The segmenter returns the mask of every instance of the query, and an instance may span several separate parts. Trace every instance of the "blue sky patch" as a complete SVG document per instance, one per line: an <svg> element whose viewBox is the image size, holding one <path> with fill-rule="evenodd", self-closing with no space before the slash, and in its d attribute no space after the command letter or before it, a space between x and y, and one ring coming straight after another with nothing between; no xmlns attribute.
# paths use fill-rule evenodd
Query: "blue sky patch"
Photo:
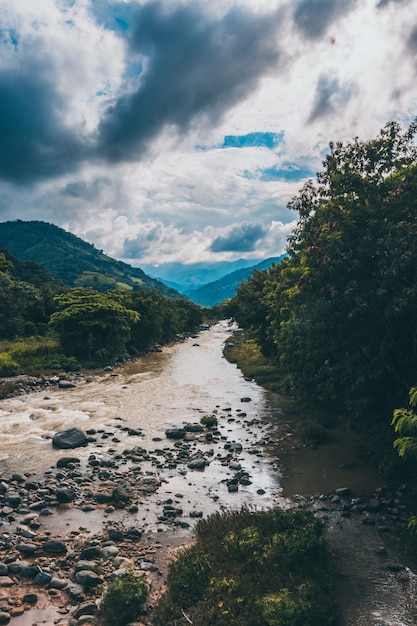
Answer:
<svg viewBox="0 0 417 626"><path fill-rule="evenodd" d="M260 180L265 182L274 181L297 182L307 178L316 178L316 171L306 166L295 164L297 163L284 162L279 166L273 167L263 170L259 179Z"/></svg>
<svg viewBox="0 0 417 626"><path fill-rule="evenodd" d="M265 132L255 132L244 135L229 135L224 137L224 141L221 147L225 148L232 147L236 148L259 147L264 147L272 150L282 143L284 138L284 132L279 133Z"/></svg>

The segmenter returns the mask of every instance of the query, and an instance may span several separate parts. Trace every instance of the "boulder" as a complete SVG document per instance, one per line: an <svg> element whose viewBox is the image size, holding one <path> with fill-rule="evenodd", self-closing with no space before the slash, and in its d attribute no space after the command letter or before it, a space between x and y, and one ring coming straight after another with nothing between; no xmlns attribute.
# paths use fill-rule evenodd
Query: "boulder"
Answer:
<svg viewBox="0 0 417 626"><path fill-rule="evenodd" d="M67 548L64 542L57 540L52 539L46 541L43 546L44 552L51 554L59 555L66 554L67 552Z"/></svg>
<svg viewBox="0 0 417 626"><path fill-rule="evenodd" d="M56 466L58 468L64 468L68 466L68 464L71 464L80 463L80 459L76 457L65 456L58 459Z"/></svg>
<svg viewBox="0 0 417 626"><path fill-rule="evenodd" d="M85 432L78 428L74 427L60 431L54 435L52 442L54 448L67 449L82 447L86 447L89 441L87 436Z"/></svg>
<svg viewBox="0 0 417 626"><path fill-rule="evenodd" d="M190 469L196 470L200 470L200 471L204 470L206 466L206 462L204 458L198 458L189 462L187 466Z"/></svg>
<svg viewBox="0 0 417 626"><path fill-rule="evenodd" d="M76 583L85 587L94 587L102 583L102 579L98 575L92 571L88 570L80 570L75 575L75 581Z"/></svg>
<svg viewBox="0 0 417 626"><path fill-rule="evenodd" d="M180 439L184 438L186 432L184 428L170 428L165 431L165 434L167 438L172 439Z"/></svg>
<svg viewBox="0 0 417 626"><path fill-rule="evenodd" d="M58 381L58 387L62 389L67 389L76 387L75 386L75 384L70 381L62 379Z"/></svg>
<svg viewBox="0 0 417 626"><path fill-rule="evenodd" d="M75 499L76 495L74 491L72 489L68 488L61 488L56 491L55 495L58 502L62 504L63 503L69 503L73 501Z"/></svg>

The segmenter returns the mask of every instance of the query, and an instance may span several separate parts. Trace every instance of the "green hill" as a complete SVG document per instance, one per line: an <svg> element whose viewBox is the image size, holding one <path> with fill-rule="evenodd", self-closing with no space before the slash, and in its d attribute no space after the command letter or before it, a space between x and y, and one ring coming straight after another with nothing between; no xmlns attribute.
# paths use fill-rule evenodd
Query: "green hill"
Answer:
<svg viewBox="0 0 417 626"><path fill-rule="evenodd" d="M148 276L139 268L135 268L127 264L109 257L89 243L55 225L40 221L27 221L18 220L0 223L0 245L6 248L15 256L26 261L32 260L46 268L56 280L72 287L91 287L98 291L118 290L127 291L138 291L143 289L156 290L166 296L173 298L181 297L178 292L159 281Z"/></svg>
<svg viewBox="0 0 417 626"><path fill-rule="evenodd" d="M207 307L215 306L227 299L236 295L236 292L240 284L251 276L254 270L261 270L268 269L274 263L279 264L284 255L277 257L269 258L262 261L255 266L247 267L236 270L217 280L206 284L196 289L186 291L185 294L195 303Z"/></svg>

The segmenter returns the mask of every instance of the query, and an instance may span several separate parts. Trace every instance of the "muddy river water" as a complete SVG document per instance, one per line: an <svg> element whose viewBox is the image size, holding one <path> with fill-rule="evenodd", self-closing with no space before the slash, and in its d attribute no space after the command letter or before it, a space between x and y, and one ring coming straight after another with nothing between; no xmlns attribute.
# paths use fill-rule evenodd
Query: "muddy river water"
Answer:
<svg viewBox="0 0 417 626"><path fill-rule="evenodd" d="M139 500L137 513L116 510L110 515L112 522L135 525L166 543L179 544L192 536L194 519L190 514L201 512L204 516L226 508L288 506L295 493L307 495L329 493L348 483L354 493L370 493L379 483L378 477L361 454L360 440L355 436L335 430L325 452L321 449L289 452L285 444L285 467L280 464L280 444L290 436L285 401L243 377L239 369L223 357L222 350L233 329L226 320L181 343L165 347L162 352L152 353L112 371L93 373L89 379L81 378L71 390L54 387L0 401L0 474L6 478L16 471L42 477L54 467L64 451L52 448L51 438L58 431L73 425L95 434L89 446L72 451L81 461L81 467L87 469L89 456L94 454L99 458L121 456L126 448L137 446L149 452L149 460L141 464L141 473L161 481L158 489ZM413 626L417 621L411 584L401 597L396 595L395 583L387 603L379 598L378 578L381 574L379 570L366 599L369 611L360 606L360 598L354 599L344 608L346 625ZM219 435L214 442L200 438L189 444L208 461L203 472L164 463L164 453L175 445L164 436L166 429L200 422L202 415L217 415ZM64 536L68 529L82 527L92 533L100 532L109 518L100 514L87 515L76 507L67 507L42 522L56 536ZM161 503L169 499L180 502L186 524L174 527L161 521ZM232 451L236 461L250 479L232 494L226 484L234 473L224 462L224 457ZM37 611L36 623L61 623L54 613ZM26 626L35 623L33 612L13 619L15 626ZM355 529L347 537L345 549L353 554ZM395 608L395 600L409 603L405 612ZM130 467L121 463L117 471L120 477ZM364 564L358 575L371 580ZM372 602L378 602L378 612L372 610ZM369 545L365 537L361 552Z"/></svg>

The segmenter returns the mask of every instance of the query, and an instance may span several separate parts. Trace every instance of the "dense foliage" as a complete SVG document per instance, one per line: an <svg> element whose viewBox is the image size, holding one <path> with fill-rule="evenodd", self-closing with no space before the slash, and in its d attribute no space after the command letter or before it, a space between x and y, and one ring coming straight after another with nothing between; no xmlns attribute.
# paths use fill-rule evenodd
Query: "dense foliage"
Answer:
<svg viewBox="0 0 417 626"><path fill-rule="evenodd" d="M117 576L109 585L105 591L100 607L99 615L102 623L106 626L125 626L137 618L141 613L150 591L150 586L145 577L136 574L132 571L126 570L125 572Z"/></svg>
<svg viewBox="0 0 417 626"><path fill-rule="evenodd" d="M214 514L196 525L196 544L182 552L170 566L168 577L168 591L156 607L153 616L155 626L177 626L191 623L197 626L230 626L319 626L336 624L329 580L329 562L322 535L322 524L311 514L301 510L284 511L277 509L259 512L245 510Z"/></svg>
<svg viewBox="0 0 417 626"><path fill-rule="evenodd" d="M286 389L298 399L341 411L349 423L371 422L378 428L376 415L386 423L395 406L401 405L415 379L417 364L417 149L414 141L417 122L404 131L394 122L386 125L377 138L370 141L332 144L316 183L309 181L288 206L299 213L298 224L288 244L288 257L267 271L258 272L241 287L228 308L243 327L251 330L265 354L275 359L286 373Z"/></svg>
<svg viewBox="0 0 417 626"><path fill-rule="evenodd" d="M156 290L143 289L133 292L111 290L104 293L88 288L69 288L58 284L48 271L33 261L23 261L12 255L5 249L0 249L0 376L13 376L20 373L38 374L43 371L65 371L79 369L80 363L94 366L110 360L138 355L150 346L166 343L175 339L177 335L194 332L203 321L202 309L188 300L168 298Z"/></svg>
<svg viewBox="0 0 417 626"><path fill-rule="evenodd" d="M71 287L90 287L100 292L105 292L111 290L122 291L155 290L169 297L180 297L179 293L157 280L146 275L140 268L136 268L108 256L90 244L57 226L40 221L28 221L17 220L0 223L0 246L5 246L8 250L19 258L25 260L34 260L48 270L58 282L65 284Z"/></svg>

